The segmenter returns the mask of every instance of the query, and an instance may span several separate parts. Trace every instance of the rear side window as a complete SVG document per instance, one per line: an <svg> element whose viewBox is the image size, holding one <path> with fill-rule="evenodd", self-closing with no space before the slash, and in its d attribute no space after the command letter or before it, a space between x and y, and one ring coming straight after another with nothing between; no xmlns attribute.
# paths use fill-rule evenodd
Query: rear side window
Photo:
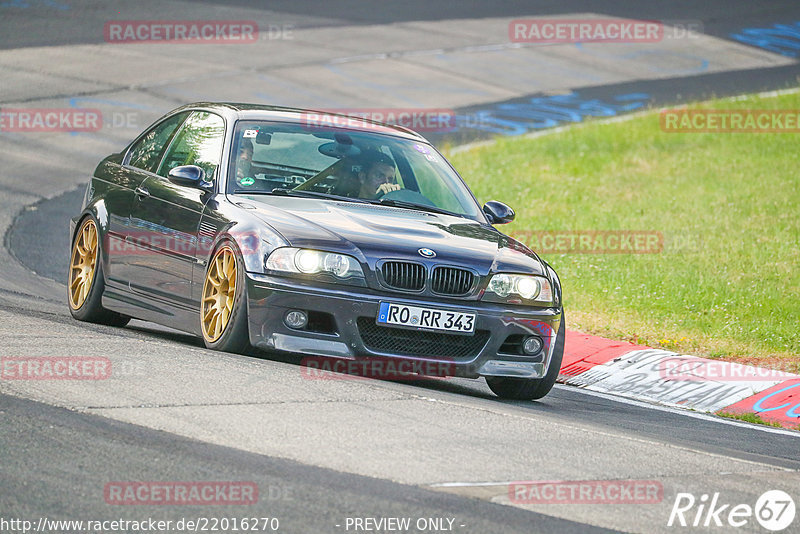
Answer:
<svg viewBox="0 0 800 534"><path fill-rule="evenodd" d="M188 118L179 132L172 141L164 157L158 172L159 175L166 177L172 168L184 165L195 165L201 167L205 172L207 181L213 179L220 162L224 139L225 126L222 118L214 113L196 111Z"/></svg>
<svg viewBox="0 0 800 534"><path fill-rule="evenodd" d="M174 133L187 117L190 112L183 112L168 118L157 125L150 130L138 141L132 147L129 154L128 165L150 172L155 173L166 146Z"/></svg>

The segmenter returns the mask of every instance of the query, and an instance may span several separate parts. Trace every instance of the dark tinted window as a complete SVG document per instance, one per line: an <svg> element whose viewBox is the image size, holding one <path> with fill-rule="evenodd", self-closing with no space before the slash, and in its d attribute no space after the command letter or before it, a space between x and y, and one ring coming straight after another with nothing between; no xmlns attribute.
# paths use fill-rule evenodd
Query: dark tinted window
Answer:
<svg viewBox="0 0 800 534"><path fill-rule="evenodd" d="M135 143L131 149L128 164L135 167L151 172L155 173L166 145L175 131L186 118L189 112L185 112L173 116L158 124L145 134L139 141Z"/></svg>
<svg viewBox="0 0 800 534"><path fill-rule="evenodd" d="M239 121L234 132L230 174L234 179L228 181L229 192L269 193L276 189L294 189L367 200L393 200L437 208L483 222L480 208L467 187L442 156L430 145L421 141L404 139L372 132L330 128L312 128L307 125L253 121Z"/></svg>
<svg viewBox="0 0 800 534"><path fill-rule="evenodd" d="M224 138L224 122L221 117L209 112L193 112L187 120L170 145L158 171L159 175L166 177L170 169L184 165L197 165L205 171L207 181L212 179L220 162Z"/></svg>

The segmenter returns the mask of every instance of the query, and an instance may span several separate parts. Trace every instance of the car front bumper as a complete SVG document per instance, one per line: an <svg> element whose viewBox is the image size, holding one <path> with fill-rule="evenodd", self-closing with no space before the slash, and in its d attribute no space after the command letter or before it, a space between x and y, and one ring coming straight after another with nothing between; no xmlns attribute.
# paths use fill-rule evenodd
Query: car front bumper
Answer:
<svg viewBox="0 0 800 534"><path fill-rule="evenodd" d="M322 286L288 278L247 273L247 299L250 343L254 346L267 350L346 359L441 364L434 368L443 374L464 377L495 376L529 378L541 378L545 375L552 356L562 313L557 308L525 308L491 303L452 299L433 300L404 294L376 293L369 289L355 286ZM379 306L382 301L415 306L476 313L474 339L466 340L459 334L425 333L418 329L402 329L402 341L421 335L429 341L428 347L439 346L446 354L453 345L463 342L473 348L460 354L443 356L437 349L416 353L410 345L406 349L390 350L375 344L375 335L384 336L389 344L398 345L391 338L398 330L375 324ZM334 331L329 333L289 328L284 322L284 318L291 309L332 316L335 324ZM545 342L542 351L536 357L509 353L507 339L514 336L538 335Z"/></svg>

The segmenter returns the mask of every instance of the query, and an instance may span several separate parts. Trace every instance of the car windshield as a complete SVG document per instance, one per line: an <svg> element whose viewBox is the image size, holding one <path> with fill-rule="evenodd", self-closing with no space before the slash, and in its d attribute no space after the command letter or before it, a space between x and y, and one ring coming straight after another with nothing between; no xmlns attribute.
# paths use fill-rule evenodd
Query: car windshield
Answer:
<svg viewBox="0 0 800 534"><path fill-rule="evenodd" d="M325 129L297 124L257 121L240 121L235 129L227 189L229 193L256 194L276 194L322 198L327 197L379 203L410 209L424 209L482 220L480 208L469 190L457 174L437 151L425 142L403 139L377 133L337 129Z"/></svg>

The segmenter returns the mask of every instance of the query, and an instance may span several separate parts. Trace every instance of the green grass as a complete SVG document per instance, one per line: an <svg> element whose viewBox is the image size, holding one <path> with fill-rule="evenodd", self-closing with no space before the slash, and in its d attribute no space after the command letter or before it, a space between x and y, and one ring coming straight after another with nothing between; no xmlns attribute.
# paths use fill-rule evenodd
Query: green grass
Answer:
<svg viewBox="0 0 800 534"><path fill-rule="evenodd" d="M763 419L758 415L753 413L739 413L721 412L717 412L716 415L727 418L768 426L782 428L783 426L779 422L773 421L767 421Z"/></svg>
<svg viewBox="0 0 800 534"><path fill-rule="evenodd" d="M558 254L542 255L561 275L568 326L584 331L713 357L771 365L800 360L800 133L731 134L669 133L661 131L657 112L614 123L591 122L539 137L498 139L495 143L448 156L482 202L492 199L505 201L517 210L517 221L500 229L515 236L538 230L649 230L663 233L665 250L656 254ZM774 97L716 101L693 106L705 108L800 109L800 93Z"/></svg>

